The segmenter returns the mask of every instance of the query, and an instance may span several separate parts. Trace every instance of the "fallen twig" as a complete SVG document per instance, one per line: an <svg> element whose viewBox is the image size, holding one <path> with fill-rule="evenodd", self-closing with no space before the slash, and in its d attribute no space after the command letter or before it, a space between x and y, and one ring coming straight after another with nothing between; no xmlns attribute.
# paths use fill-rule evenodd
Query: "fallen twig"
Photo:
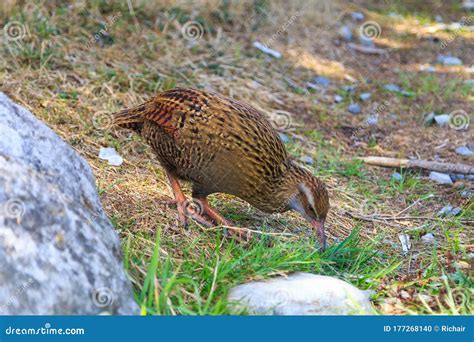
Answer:
<svg viewBox="0 0 474 342"><path fill-rule="evenodd" d="M372 47L365 46L353 43L348 43L348 46L354 50L362 53L369 54L377 54L382 55L380 54L385 54L388 52L385 50L380 48Z"/></svg>
<svg viewBox="0 0 474 342"><path fill-rule="evenodd" d="M365 163L371 165L386 167L397 168L418 168L430 170L439 172L448 173L474 174L474 166L464 164L456 163L447 163L435 162L423 160L417 160L401 159L372 156L359 158Z"/></svg>

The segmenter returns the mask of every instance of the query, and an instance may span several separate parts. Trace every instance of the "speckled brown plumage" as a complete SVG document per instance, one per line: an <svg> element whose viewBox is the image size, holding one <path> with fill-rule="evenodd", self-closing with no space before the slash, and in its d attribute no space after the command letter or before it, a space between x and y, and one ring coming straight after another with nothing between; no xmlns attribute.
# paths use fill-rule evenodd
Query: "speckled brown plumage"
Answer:
<svg viewBox="0 0 474 342"><path fill-rule="evenodd" d="M219 192L235 195L261 210L269 213L285 211L291 209L298 211L320 231L329 207L328 195L324 184L306 169L299 166L290 158L277 133L266 118L250 105L214 93L191 89L178 88L160 93L145 103L135 108L116 113L114 117L114 124L133 129L142 135L155 151L162 166L166 169L174 190L180 184L172 181L175 178L192 182L194 198L204 200L210 194ZM319 231L320 239L324 240L324 234ZM208 215L219 221L213 215Z"/></svg>

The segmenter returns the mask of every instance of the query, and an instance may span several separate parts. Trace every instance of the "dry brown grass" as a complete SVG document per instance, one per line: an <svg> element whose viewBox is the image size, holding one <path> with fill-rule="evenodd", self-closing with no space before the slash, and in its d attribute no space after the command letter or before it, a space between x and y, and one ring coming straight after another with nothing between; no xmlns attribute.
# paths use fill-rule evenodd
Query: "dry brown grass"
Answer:
<svg viewBox="0 0 474 342"><path fill-rule="evenodd" d="M112 132L102 129L110 113L120 108L134 106L161 90L178 85L208 89L245 101L267 114L280 110L290 112L294 121L286 130L292 139L290 150L297 156L309 154L318 157L314 169L330 186L332 208L328 224L330 240L343 240L357 226L365 240L373 240L382 233L389 242L379 248L392 255L399 255L398 233L414 231L433 231L443 248L438 251L440 259L452 247L454 238L445 232L448 228L456 231L457 258L462 259L473 250L469 229L463 229L467 219L440 220L394 219L397 214L428 193L435 193L437 197L423 201L402 216L424 216L432 218L442 204L451 201L471 212L473 207L452 190L435 187L413 174L411 185L396 191L388 180L390 172L382 170L365 170L363 174L345 174L344 168L358 167L350 159L357 154L379 154L401 156L416 154L428 159L434 158L432 145L446 141L456 144L473 139L472 130L461 132L424 130L420 125L420 112L438 106L443 110L451 108L469 110L469 99L456 92L446 99L441 91L435 94L422 93L416 102L374 90L380 83L401 81L394 68L409 70L422 61L433 61L433 48L423 42L425 34L420 25L410 20L394 25L393 19L375 12L364 11L368 17L380 23L384 33L378 42L390 51L390 59L360 55L337 42L340 22L346 20L354 6L340 1L281 1L264 3L264 11L259 12L253 1L234 2L227 8L219 1L193 2L185 1L133 2L134 17L125 2L113 5L82 1L67 6L66 15L60 13L54 3L4 1L1 25L22 18L28 33L21 41L3 42L0 63L2 91L30 110L73 146L92 166L105 209L113 220L124 240L134 239L145 260L153 251L153 239L143 238L162 228L168 247L161 250L164 255L171 253L179 263L182 254L172 246L191 245L207 230L202 227L186 230L178 225L175 211L162 202L171 196L165 177L150 148L137 137L122 131ZM238 217L238 224L269 233L284 233L281 239L302 240L310 233L303 220L293 213L270 216L262 214L243 202L225 195L216 195L211 202L226 215ZM342 85L359 80L359 91L373 89L373 107L383 102L400 116L400 121L382 120L379 134L363 126L365 117L348 115L345 106L334 105L332 98ZM113 44L87 44L107 17L119 13L122 17L107 30L107 36L113 37ZM96 157L101 146L115 146L126 160L120 168L110 167ZM188 20L200 20L205 31L202 38L192 42L182 38L181 29ZM304 91L305 85L316 74L325 75L334 81L327 90L311 93ZM462 33L446 50L459 52L467 65L472 60L472 49L456 50L473 36ZM257 52L251 45L254 40L271 43L271 47L283 53L283 59L276 60ZM440 68L437 74L443 86L453 80L467 78L464 67L457 71ZM425 264L422 257L403 264L399 271L412 274ZM138 287L147 266L138 261L134 267ZM417 240L413 249L430 258L432 253ZM440 156L451 161L467 161L443 149ZM363 127L360 139L355 139L345 128ZM373 147L368 140L378 134L384 137ZM312 139L312 130L321 132L321 139ZM212 249L212 239L199 246ZM419 87L416 78L411 78L413 87ZM407 54L414 60L404 64ZM370 78L376 85L365 83Z"/></svg>

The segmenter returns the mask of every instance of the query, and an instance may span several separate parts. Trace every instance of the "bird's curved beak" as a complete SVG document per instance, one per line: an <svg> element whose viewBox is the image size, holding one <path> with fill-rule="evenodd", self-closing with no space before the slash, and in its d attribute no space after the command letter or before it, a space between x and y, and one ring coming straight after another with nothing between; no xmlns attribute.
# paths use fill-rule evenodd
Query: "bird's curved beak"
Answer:
<svg viewBox="0 0 474 342"><path fill-rule="evenodd" d="M311 223L312 226L315 231L316 231L321 250L323 250L323 252L326 248L326 238L324 228L324 220L312 220Z"/></svg>

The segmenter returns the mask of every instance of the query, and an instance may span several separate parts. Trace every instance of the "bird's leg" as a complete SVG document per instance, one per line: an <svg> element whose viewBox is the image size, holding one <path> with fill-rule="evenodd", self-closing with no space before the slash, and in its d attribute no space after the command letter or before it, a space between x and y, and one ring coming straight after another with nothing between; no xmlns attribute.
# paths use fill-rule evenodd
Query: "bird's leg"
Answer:
<svg viewBox="0 0 474 342"><path fill-rule="evenodd" d="M241 242L248 242L250 238L251 233L247 230L236 227L234 227L232 223L226 219L216 210L211 207L208 202L206 197L194 197L195 200L200 203L201 208L200 209L202 214L204 214L208 216L218 224L226 227L227 231L234 236Z"/></svg>
<svg viewBox="0 0 474 342"><path fill-rule="evenodd" d="M178 180L174 175L167 171L167 174L172 190L174 194L175 200L168 203L176 204L178 213L178 218L181 224L187 226L188 221L188 217L205 226L211 227L214 225L204 218L199 212L200 204L192 201L187 200L183 193Z"/></svg>

